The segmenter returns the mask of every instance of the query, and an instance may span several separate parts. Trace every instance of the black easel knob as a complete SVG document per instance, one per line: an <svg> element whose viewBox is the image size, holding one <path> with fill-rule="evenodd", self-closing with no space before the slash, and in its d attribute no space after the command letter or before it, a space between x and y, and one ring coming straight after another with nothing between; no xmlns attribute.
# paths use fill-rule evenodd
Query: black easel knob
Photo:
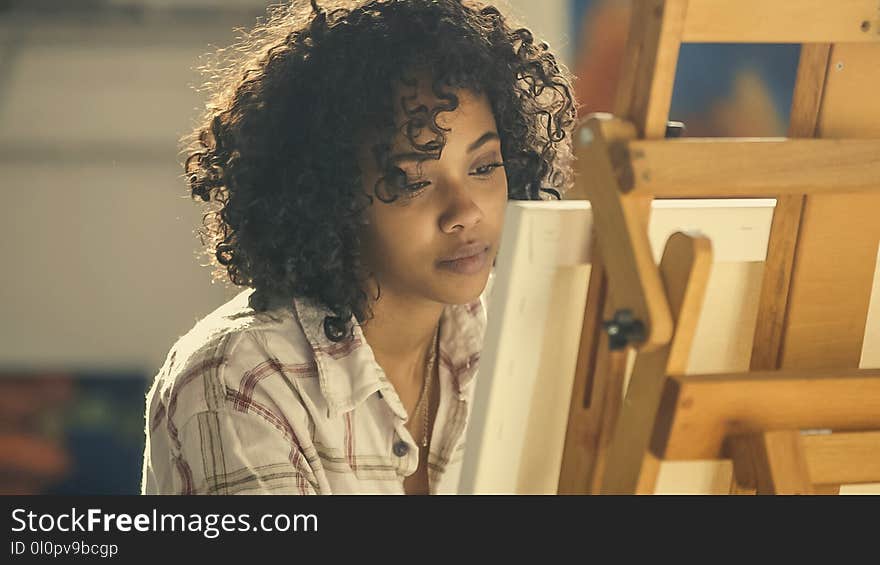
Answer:
<svg viewBox="0 0 880 565"><path fill-rule="evenodd" d="M609 338L609 348L612 350L617 350L625 348L630 343L644 341L646 337L645 332L645 327L642 321L634 318L632 312L627 309L615 311L612 320L603 322L603 327Z"/></svg>

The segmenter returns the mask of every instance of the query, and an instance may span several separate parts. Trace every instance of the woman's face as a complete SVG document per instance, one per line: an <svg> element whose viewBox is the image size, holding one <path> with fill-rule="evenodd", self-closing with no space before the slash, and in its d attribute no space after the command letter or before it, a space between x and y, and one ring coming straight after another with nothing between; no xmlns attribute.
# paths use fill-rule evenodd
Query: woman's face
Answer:
<svg viewBox="0 0 880 565"><path fill-rule="evenodd" d="M364 261L381 287L381 294L391 293L402 298L427 300L445 304L464 304L476 300L483 291L498 250L508 195L506 177L496 123L487 96L456 89L459 104L455 111L439 113L436 120L439 126L448 129L440 160L429 159L419 162L405 156L416 152L401 130L392 142L391 161L406 173L406 184L418 188L415 192L404 191L395 202L386 204L376 197L365 213L369 223L363 229L362 236ZM381 175L370 150L370 144L365 144L359 157L365 191L371 195ZM440 102L421 79L417 99L407 103L411 108L422 103L431 109ZM436 135L427 127L414 140L420 144L430 140ZM472 257L456 261L449 260L459 252Z"/></svg>

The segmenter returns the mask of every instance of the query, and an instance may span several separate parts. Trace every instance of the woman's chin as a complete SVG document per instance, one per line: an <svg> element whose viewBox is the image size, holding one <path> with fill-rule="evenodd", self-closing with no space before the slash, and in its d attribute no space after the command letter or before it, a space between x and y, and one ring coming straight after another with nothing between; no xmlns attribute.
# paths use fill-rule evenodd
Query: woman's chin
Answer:
<svg viewBox="0 0 880 565"><path fill-rule="evenodd" d="M469 304L479 300L486 286L488 279L488 275L480 277L472 277L476 280L466 281L461 281L458 285L447 284L436 293L439 302L452 305L460 305Z"/></svg>

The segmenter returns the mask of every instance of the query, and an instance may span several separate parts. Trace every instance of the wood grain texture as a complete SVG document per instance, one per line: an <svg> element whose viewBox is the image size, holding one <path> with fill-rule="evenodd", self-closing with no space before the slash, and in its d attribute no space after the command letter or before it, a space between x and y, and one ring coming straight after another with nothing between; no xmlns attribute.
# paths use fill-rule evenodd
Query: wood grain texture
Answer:
<svg viewBox="0 0 880 565"><path fill-rule="evenodd" d="M792 270L805 197L801 195L788 195L778 197L772 220L758 306L750 363L750 369L755 371L775 369L779 367L782 343L785 330L786 317Z"/></svg>
<svg viewBox="0 0 880 565"><path fill-rule="evenodd" d="M819 117L832 47L831 43L809 43L801 45L800 53L790 115L788 136L792 138L812 138L816 136Z"/></svg>
<svg viewBox="0 0 880 565"><path fill-rule="evenodd" d="M621 194L609 155L609 145L617 141L636 136L631 123L601 115L594 115L588 119L579 131L579 145L577 167L585 193L590 201L599 245L612 292L608 298L613 306L612 312L623 309L630 310L634 318L642 321L645 327L645 340L633 345L641 350L649 351L669 342L672 332L672 321L659 273L653 257L647 231L651 199L635 197Z"/></svg>
<svg viewBox="0 0 880 565"><path fill-rule="evenodd" d="M664 138L678 55L680 28L682 24L686 2L682 0L634 0L621 78L617 91L614 110L616 115L630 119L636 126L638 135L654 138ZM589 332L584 332L578 359L578 366L559 485L559 493L591 492L594 481L601 431L602 416L606 407L598 400L605 398L608 383L617 381L616 375L609 374L610 364L607 335L601 329L601 323L612 311L612 301L605 296L605 266L596 277L603 281L603 291L596 303L587 302L584 323L593 325ZM582 185L595 173L581 162L582 148L576 135L578 191L585 198L590 198ZM646 226L650 205L649 199L646 206L633 206L630 210L646 209L644 220ZM581 398L589 398L590 407L588 411L577 404ZM606 183L614 178L614 172L606 170ZM672 336L670 320L665 340ZM611 248L611 258L617 253L616 249ZM607 164L609 159L605 155L600 157Z"/></svg>
<svg viewBox="0 0 880 565"><path fill-rule="evenodd" d="M803 441L810 478L815 483L835 485L846 484L875 483L880 481L880 432L837 433L804 436Z"/></svg>
<svg viewBox="0 0 880 565"><path fill-rule="evenodd" d="M813 494L813 489L808 470L800 432L796 430L779 430L761 433L745 434L729 438L728 443L733 462L735 479L741 489L748 491L754 490L756 494L777 494L794 495Z"/></svg>
<svg viewBox="0 0 880 565"><path fill-rule="evenodd" d="M804 206L788 301L780 364L782 368L859 367L880 236L880 194L809 195ZM880 109L876 94L880 89L880 44L835 44L832 48L817 127L818 136L831 139L880 138Z"/></svg>
<svg viewBox="0 0 880 565"><path fill-rule="evenodd" d="M610 153L617 158L613 165L621 190L632 196L649 196L657 198L773 198L780 195L820 194L868 191L880 192L880 139L849 140L817 139L792 140L781 138L688 138L677 140L636 140L622 143Z"/></svg>
<svg viewBox="0 0 880 565"><path fill-rule="evenodd" d="M599 438L595 453L595 461L593 469L591 470L590 493L595 494L600 492L602 482L608 462L608 454L614 435L615 426L619 418L623 401L626 366L626 350L608 352L608 367L604 389L605 395L600 399L602 406L602 415Z"/></svg>
<svg viewBox="0 0 880 565"><path fill-rule="evenodd" d="M835 484L813 484L813 488L814 494L819 495L839 495L841 485Z"/></svg>
<svg viewBox="0 0 880 565"><path fill-rule="evenodd" d="M651 442L651 450L661 459L681 460L694 459L714 459L723 457L723 440L730 435L785 429L829 429L837 431L856 431L880 429L880 369L803 370L799 369L715 375L673 376L666 381Z"/></svg>
<svg viewBox="0 0 880 565"><path fill-rule="evenodd" d="M673 89L687 0L634 0L620 81L614 107L614 115L633 122L638 129L640 139L663 139L665 135Z"/></svg>
<svg viewBox="0 0 880 565"><path fill-rule="evenodd" d="M597 248L596 238L593 238L592 262L574 381L572 391L566 435L558 487L558 494L589 494L602 420L602 405L598 400L604 395L608 348L601 330L607 291L607 279L601 255Z"/></svg>
<svg viewBox="0 0 880 565"><path fill-rule="evenodd" d="M765 263L750 365L751 370L779 369L788 308L792 271L805 199L802 194L779 195L773 218ZM803 44L801 48L789 122L789 138L813 138L816 134L831 50L831 44Z"/></svg>
<svg viewBox="0 0 880 565"><path fill-rule="evenodd" d="M683 42L738 43L754 43L880 42L880 13L876 0L836 0L832 3L825 0L689 0L686 20L682 32Z"/></svg>
<svg viewBox="0 0 880 565"><path fill-rule="evenodd" d="M880 239L880 194L817 195L808 197L804 209L793 269L781 358L781 368L816 368L859 367Z"/></svg>
<svg viewBox="0 0 880 565"><path fill-rule="evenodd" d="M687 366L691 347L705 294L712 263L711 243L707 237L687 235L679 232L668 239L660 265L660 269L671 311L675 320L675 333L670 344L655 351L638 353L630 382L619 418L614 424L605 467L598 492L612 494L653 493L659 466L644 463L666 374L683 374Z"/></svg>

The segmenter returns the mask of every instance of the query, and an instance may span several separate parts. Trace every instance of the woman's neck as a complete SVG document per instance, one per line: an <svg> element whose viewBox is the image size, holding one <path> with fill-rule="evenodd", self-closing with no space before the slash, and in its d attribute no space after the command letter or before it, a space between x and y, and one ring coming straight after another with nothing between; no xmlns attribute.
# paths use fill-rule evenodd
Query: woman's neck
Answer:
<svg viewBox="0 0 880 565"><path fill-rule="evenodd" d="M376 358L393 384L407 386L420 383L424 375L424 370L443 309L443 304L422 300L406 299L384 292L379 300L372 303L373 317L364 323L362 327L364 335Z"/></svg>

